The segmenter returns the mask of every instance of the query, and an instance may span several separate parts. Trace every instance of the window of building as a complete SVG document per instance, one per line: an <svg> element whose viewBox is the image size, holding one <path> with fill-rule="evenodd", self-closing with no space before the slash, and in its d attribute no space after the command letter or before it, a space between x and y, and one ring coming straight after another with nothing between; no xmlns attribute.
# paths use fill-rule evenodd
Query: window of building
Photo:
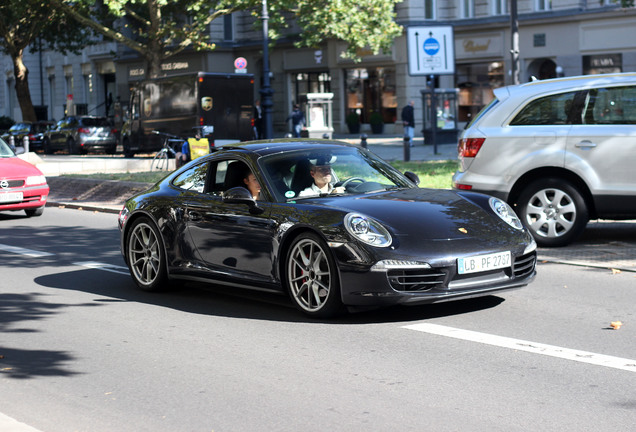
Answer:
<svg viewBox="0 0 636 432"><path fill-rule="evenodd" d="M424 0L424 18L430 20L434 20L436 17L435 11L436 7L436 0Z"/></svg>
<svg viewBox="0 0 636 432"><path fill-rule="evenodd" d="M474 17L474 0L460 0L461 2L461 17L464 18L470 18Z"/></svg>
<svg viewBox="0 0 636 432"><path fill-rule="evenodd" d="M458 122L468 122L486 105L494 98L493 89L504 86L504 67L503 62L488 62L486 63L475 63L463 65L457 65L456 81L459 87L458 118Z"/></svg>
<svg viewBox="0 0 636 432"><path fill-rule="evenodd" d="M369 123L370 115L374 112L378 112L382 117L384 123L394 123L397 118L397 103L395 83L395 68L359 68L346 70L346 93L345 98L347 106L347 113L354 112L358 114L362 123Z"/></svg>
<svg viewBox="0 0 636 432"><path fill-rule="evenodd" d="M539 11L544 11L551 10L552 8L552 0L536 0L536 10Z"/></svg>
<svg viewBox="0 0 636 432"><path fill-rule="evenodd" d="M331 78L328 72L308 72L306 73L297 73L294 77L294 103L305 103L307 99L306 97L307 93L331 93Z"/></svg>
<svg viewBox="0 0 636 432"><path fill-rule="evenodd" d="M230 41L234 40L233 15L234 14L230 14L228 15L224 15L223 18L223 30L224 34L223 39L226 41Z"/></svg>
<svg viewBox="0 0 636 432"><path fill-rule="evenodd" d="M509 13L508 10L508 0L493 0L493 15L505 15Z"/></svg>

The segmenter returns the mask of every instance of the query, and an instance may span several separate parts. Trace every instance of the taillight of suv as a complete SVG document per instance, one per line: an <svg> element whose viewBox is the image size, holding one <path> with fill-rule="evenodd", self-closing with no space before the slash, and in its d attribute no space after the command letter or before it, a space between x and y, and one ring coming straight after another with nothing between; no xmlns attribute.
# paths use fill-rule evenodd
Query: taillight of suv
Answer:
<svg viewBox="0 0 636 432"><path fill-rule="evenodd" d="M458 147L458 154L459 158L475 158L482 146L485 141L485 138L465 138L459 140Z"/></svg>
<svg viewBox="0 0 636 432"><path fill-rule="evenodd" d="M90 134L91 132L89 128L84 128L82 127L78 129L78 133L83 134Z"/></svg>

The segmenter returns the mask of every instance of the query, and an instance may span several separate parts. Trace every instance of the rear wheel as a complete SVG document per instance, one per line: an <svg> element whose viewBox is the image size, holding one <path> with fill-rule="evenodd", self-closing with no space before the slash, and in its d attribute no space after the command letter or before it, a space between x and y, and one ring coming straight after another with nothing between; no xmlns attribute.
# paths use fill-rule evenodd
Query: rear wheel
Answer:
<svg viewBox="0 0 636 432"><path fill-rule="evenodd" d="M568 181L556 178L548 178L535 181L527 186L520 195L518 202L520 216L525 224L530 230L538 245L549 247L565 246L570 243L581 234L589 219L589 214L585 200L577 188Z"/></svg>
<svg viewBox="0 0 636 432"><path fill-rule="evenodd" d="M169 160L168 153L165 151L159 151L154 157L151 163L151 171L162 170L168 170Z"/></svg>
<svg viewBox="0 0 636 432"><path fill-rule="evenodd" d="M324 318L335 316L344 309L340 298L340 284L335 262L327 246L323 240L313 233L303 233L294 240L286 255L285 268L287 288L294 305L301 311L310 316Z"/></svg>
<svg viewBox="0 0 636 432"><path fill-rule="evenodd" d="M129 232L126 242L126 256L129 269L132 276L138 286L145 291L157 291L165 289L168 283L165 254L162 244L159 232L152 221L144 217L135 221Z"/></svg>

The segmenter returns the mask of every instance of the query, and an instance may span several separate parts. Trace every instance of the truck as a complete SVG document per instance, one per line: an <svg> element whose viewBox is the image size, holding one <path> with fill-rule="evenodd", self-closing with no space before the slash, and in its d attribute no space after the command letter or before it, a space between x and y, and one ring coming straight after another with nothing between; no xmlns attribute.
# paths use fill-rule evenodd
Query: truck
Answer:
<svg viewBox="0 0 636 432"><path fill-rule="evenodd" d="M201 135L209 140L211 146L253 139L254 131L254 76L249 74L216 73L199 72L144 80L133 84L130 90L130 97L121 134L121 143L125 157L132 157L136 154L156 152L162 148L165 136L171 135L181 137L185 140L195 135L197 129L201 130Z"/></svg>

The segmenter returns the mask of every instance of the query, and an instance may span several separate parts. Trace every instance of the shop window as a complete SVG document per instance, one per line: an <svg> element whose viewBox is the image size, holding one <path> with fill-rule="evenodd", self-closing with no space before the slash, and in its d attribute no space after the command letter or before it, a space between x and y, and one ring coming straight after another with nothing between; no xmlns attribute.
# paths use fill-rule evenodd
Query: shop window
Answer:
<svg viewBox="0 0 636 432"><path fill-rule="evenodd" d="M331 78L328 72L309 72L307 73L298 73L295 75L294 86L294 98L295 103L307 103L307 93L331 93Z"/></svg>
<svg viewBox="0 0 636 432"><path fill-rule="evenodd" d="M457 70L457 81L459 90L458 113L458 122L468 122L486 105L494 98L493 89L504 86L503 62L491 62L489 63L478 63L466 65L458 65Z"/></svg>
<svg viewBox="0 0 636 432"><path fill-rule="evenodd" d="M369 123L369 118L371 114L375 112L380 113L384 123L395 123L397 116L397 101L395 83L395 70L392 68L359 68L355 69L350 69L345 71L346 77L345 99L347 104L347 112L354 112L358 114L362 123Z"/></svg>

